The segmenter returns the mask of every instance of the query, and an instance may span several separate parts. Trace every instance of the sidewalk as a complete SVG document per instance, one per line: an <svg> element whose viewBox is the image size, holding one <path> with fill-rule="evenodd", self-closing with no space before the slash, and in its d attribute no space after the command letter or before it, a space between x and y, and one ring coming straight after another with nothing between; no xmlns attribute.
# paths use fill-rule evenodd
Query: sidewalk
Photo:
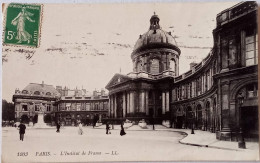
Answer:
<svg viewBox="0 0 260 163"><path fill-rule="evenodd" d="M199 146L203 147L207 147L214 148L231 150L242 151L257 151L258 153L259 148L259 144L256 142L246 142L246 149L244 149L238 148L238 142L230 141L223 141L216 139L216 134L207 131L195 130L194 131L195 134L191 134L191 129L171 129L172 131L179 132L183 132L187 134L187 136L181 140L179 142L183 144Z"/></svg>
<svg viewBox="0 0 260 163"><path fill-rule="evenodd" d="M191 134L191 129L178 129L168 128L162 125L155 125L155 131L163 131L180 132L184 134L182 135L186 135L184 138L179 141L182 144L191 145L196 146L213 148L231 150L242 151L246 151L250 152L254 151L258 152L259 148L259 144L256 142L246 142L246 149L242 149L238 148L238 142L224 141L223 141L216 139L216 134L208 131L196 130L194 130L195 134ZM124 129L131 131L150 131L154 130L152 125L147 125L147 128L144 129L137 125L133 125L133 126ZM120 129L120 125L114 125L114 129ZM105 124L101 126L95 128L105 128Z"/></svg>

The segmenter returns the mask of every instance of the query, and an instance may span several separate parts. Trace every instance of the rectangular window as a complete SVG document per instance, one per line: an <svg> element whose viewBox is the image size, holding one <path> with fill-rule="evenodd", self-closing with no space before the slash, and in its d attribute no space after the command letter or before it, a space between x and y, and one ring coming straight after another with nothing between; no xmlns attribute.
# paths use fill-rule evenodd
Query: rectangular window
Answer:
<svg viewBox="0 0 260 163"><path fill-rule="evenodd" d="M98 103L95 103L95 110L99 110L99 107Z"/></svg>
<svg viewBox="0 0 260 163"><path fill-rule="evenodd" d="M71 107L71 103L66 103L66 111L70 111Z"/></svg>
<svg viewBox="0 0 260 163"><path fill-rule="evenodd" d="M28 111L28 106L26 105L22 105L22 111Z"/></svg>
<svg viewBox="0 0 260 163"><path fill-rule="evenodd" d="M248 85L246 89L247 91L247 98L251 98L256 97L258 96L257 91L258 93L258 85L256 84L251 84L253 85Z"/></svg>
<svg viewBox="0 0 260 163"><path fill-rule="evenodd" d="M108 110L108 103L106 102L104 102L104 110Z"/></svg>
<svg viewBox="0 0 260 163"><path fill-rule="evenodd" d="M86 103L86 110L89 111L90 111L90 103Z"/></svg>
<svg viewBox="0 0 260 163"><path fill-rule="evenodd" d="M50 112L51 111L51 107L48 103L46 110L47 108L47 112Z"/></svg>
<svg viewBox="0 0 260 163"><path fill-rule="evenodd" d="M35 111L39 111L40 110L40 106L39 105L35 105Z"/></svg>
<svg viewBox="0 0 260 163"><path fill-rule="evenodd" d="M246 66L249 66L258 64L258 56L257 52L258 48L258 38L257 33L255 36L252 31L248 31L246 34L245 42L246 46L245 58Z"/></svg>
<svg viewBox="0 0 260 163"><path fill-rule="evenodd" d="M81 103L81 110L84 110L85 112L86 108L86 103Z"/></svg>
<svg viewBox="0 0 260 163"><path fill-rule="evenodd" d="M76 105L76 110L79 111L81 110L81 105L82 104L78 103Z"/></svg>
<svg viewBox="0 0 260 163"><path fill-rule="evenodd" d="M103 110L103 102L101 102L100 105L100 110Z"/></svg>

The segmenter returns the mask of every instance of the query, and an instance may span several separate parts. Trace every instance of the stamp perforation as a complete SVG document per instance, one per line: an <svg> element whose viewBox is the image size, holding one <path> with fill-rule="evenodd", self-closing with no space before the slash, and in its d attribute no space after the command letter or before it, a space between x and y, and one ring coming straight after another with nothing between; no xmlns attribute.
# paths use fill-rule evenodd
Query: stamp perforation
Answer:
<svg viewBox="0 0 260 163"><path fill-rule="evenodd" d="M6 3L6 6L5 6L3 14L4 14L3 19L3 23L2 40L2 46L4 46L19 47L34 49L39 48L41 44L41 37L42 27L43 15L44 5L42 4L33 3L27 4L28 5L36 5L40 6L39 20L38 31L37 45L36 46L32 46L24 44L21 45L21 44L6 43L5 40L6 28L7 18L7 14L8 6L13 3ZM16 3L14 4L26 5L25 3Z"/></svg>

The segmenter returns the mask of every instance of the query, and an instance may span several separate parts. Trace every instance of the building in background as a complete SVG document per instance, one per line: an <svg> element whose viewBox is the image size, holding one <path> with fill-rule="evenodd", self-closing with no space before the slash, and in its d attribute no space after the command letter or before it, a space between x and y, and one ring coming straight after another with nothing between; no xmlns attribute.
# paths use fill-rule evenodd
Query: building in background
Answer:
<svg viewBox="0 0 260 163"><path fill-rule="evenodd" d="M100 121L104 118L108 118L108 105L109 101L108 96L105 92L105 90L97 91L93 91L93 94L88 93L85 89L80 89L82 90L77 89L71 90L65 87L64 89L60 89L59 91L62 95L59 100L58 99L56 103L57 107L57 110L55 110L55 117L65 125L75 125L79 120L85 124L89 125L89 124L93 123L93 119L96 119Z"/></svg>
<svg viewBox="0 0 260 163"><path fill-rule="evenodd" d="M54 120L52 116L51 115L56 109L56 102L59 97L60 97L60 93L51 85L44 84L44 82L41 83L43 84L31 83L28 85L21 91L18 89L15 90L15 95L14 93L12 101L13 100L15 107L15 117L18 122L22 121L26 123L32 122L37 123L38 117L38 112L39 112L44 108L45 112L44 110L45 118L44 116L45 121L49 123L53 120Z"/></svg>
<svg viewBox="0 0 260 163"><path fill-rule="evenodd" d="M62 88L61 86L57 86L56 89L51 85L43 84L31 83L20 92L17 88L13 96L13 100L15 107L15 117L17 122L22 121L26 123L32 122L37 124L38 116L38 112L44 111L44 119L45 123L50 123L55 124L55 122L59 120L62 125L76 125L79 120L85 124L89 124L93 122L94 117L100 120L108 116L108 97L104 89L99 92L95 90L92 94L88 92L84 89L75 89L71 90L66 87Z"/></svg>
<svg viewBox="0 0 260 163"><path fill-rule="evenodd" d="M189 72L179 75L179 62L180 50L171 34L162 30L159 24L159 16L153 15L150 20L150 27L147 33L139 36L131 56L133 63L133 72L126 75L119 74L115 74L106 87L109 91L110 106L109 115L111 118L136 120L145 119L148 121L152 118L165 125L177 128L194 128L216 133L217 139L237 141L242 134L248 140L253 140L258 139L258 77L257 73L258 57L257 11L257 2L242 2L219 13L216 18L217 22L216 27L213 31L214 45L208 56L199 63L191 63Z"/></svg>

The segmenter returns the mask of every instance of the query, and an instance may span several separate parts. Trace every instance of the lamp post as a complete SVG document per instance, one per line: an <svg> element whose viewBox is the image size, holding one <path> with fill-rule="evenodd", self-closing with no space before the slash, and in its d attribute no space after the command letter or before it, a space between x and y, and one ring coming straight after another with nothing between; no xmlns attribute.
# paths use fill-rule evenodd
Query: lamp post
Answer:
<svg viewBox="0 0 260 163"><path fill-rule="evenodd" d="M191 113L192 119L192 123L191 130L191 134L195 134L194 131L194 113L193 112Z"/></svg>
<svg viewBox="0 0 260 163"><path fill-rule="evenodd" d="M246 147L246 145L244 139L242 127L242 123L241 112L241 107L244 101L244 97L243 97L241 92L238 96L239 110L239 136L238 147L241 148L245 149Z"/></svg>

